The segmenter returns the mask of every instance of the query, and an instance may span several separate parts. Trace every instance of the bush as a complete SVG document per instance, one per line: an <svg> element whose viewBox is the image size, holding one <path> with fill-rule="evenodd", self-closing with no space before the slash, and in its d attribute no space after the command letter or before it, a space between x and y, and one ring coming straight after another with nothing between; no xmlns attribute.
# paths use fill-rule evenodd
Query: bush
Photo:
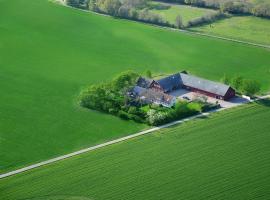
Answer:
<svg viewBox="0 0 270 200"><path fill-rule="evenodd" d="M140 75L132 71L126 71L121 73L113 79L112 84L112 86L114 90L126 92L126 90L135 85L137 80L139 76Z"/></svg>
<svg viewBox="0 0 270 200"><path fill-rule="evenodd" d="M242 92L246 95L250 96L254 96L256 94L260 91L260 84L258 82L251 80L244 80L242 86Z"/></svg>
<svg viewBox="0 0 270 200"><path fill-rule="evenodd" d="M231 84L236 90L241 91L242 90L243 80L244 80L243 77L239 76L236 76L231 80Z"/></svg>
<svg viewBox="0 0 270 200"><path fill-rule="evenodd" d="M229 16L221 12L216 12L218 13L213 13L207 14L201 17L193 19L193 20L188 21L187 26L187 27L191 27L198 26L204 24L211 23L219 19L222 19L227 17Z"/></svg>
<svg viewBox="0 0 270 200"><path fill-rule="evenodd" d="M152 125L159 125L163 124L167 122L167 112L158 111L156 110L150 109L147 113L148 118L147 119L149 124Z"/></svg>
<svg viewBox="0 0 270 200"><path fill-rule="evenodd" d="M130 118L129 114L124 111L121 110L118 112L118 116L122 119L126 120L130 119Z"/></svg>
<svg viewBox="0 0 270 200"><path fill-rule="evenodd" d="M261 17L268 17L269 19L270 15L270 3L266 3L262 4L255 6L252 10L253 15Z"/></svg>

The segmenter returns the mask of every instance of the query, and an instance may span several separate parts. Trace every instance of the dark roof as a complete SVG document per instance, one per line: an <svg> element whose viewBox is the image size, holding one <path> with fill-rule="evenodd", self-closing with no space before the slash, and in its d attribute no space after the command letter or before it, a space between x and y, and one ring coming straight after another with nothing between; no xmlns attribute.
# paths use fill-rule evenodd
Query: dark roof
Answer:
<svg viewBox="0 0 270 200"><path fill-rule="evenodd" d="M173 89L173 88L177 88L181 86L182 85L181 80L180 74L178 73L176 74L174 74L170 76L160 79L156 81L165 91L169 91Z"/></svg>
<svg viewBox="0 0 270 200"><path fill-rule="evenodd" d="M137 79L137 86L139 86L143 88L149 88L149 87L153 80L147 79L142 77L139 77L138 81Z"/></svg>
<svg viewBox="0 0 270 200"><path fill-rule="evenodd" d="M225 96L228 91L230 87L230 86L217 82L212 81L197 77L187 74L181 73L180 74L183 85L198 89L204 91L214 94L220 95L221 96Z"/></svg>
<svg viewBox="0 0 270 200"><path fill-rule="evenodd" d="M133 91L136 95L140 96L141 94L147 90L147 89L139 86L135 86L133 89Z"/></svg>

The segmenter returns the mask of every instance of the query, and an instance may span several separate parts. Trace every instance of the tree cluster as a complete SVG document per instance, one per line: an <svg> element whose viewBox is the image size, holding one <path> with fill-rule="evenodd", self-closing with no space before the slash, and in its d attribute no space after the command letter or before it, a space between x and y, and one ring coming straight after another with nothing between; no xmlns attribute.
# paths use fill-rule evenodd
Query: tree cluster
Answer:
<svg viewBox="0 0 270 200"><path fill-rule="evenodd" d="M234 14L248 14L263 17L270 18L270 2L257 2L238 0L163 0L161 1L167 2L185 4L191 5L199 7L205 7L209 8L218 9L222 11L223 12L228 12Z"/></svg>
<svg viewBox="0 0 270 200"><path fill-rule="evenodd" d="M117 0L89 0L89 9L94 11L97 12L108 14L113 16L118 17L136 20L151 23L160 25L164 25L167 24L160 15L149 12L147 8L148 2L148 0L121 0L123 1Z"/></svg>
<svg viewBox="0 0 270 200"><path fill-rule="evenodd" d="M227 15L222 12L217 12L215 13L209 13L205 15L191 20L187 22L187 27L191 27L198 26L205 24L211 23L217 20L222 19L227 17Z"/></svg>
<svg viewBox="0 0 270 200"><path fill-rule="evenodd" d="M238 93L247 95L252 97L260 92L261 88L260 84L256 81L254 80L246 79L240 76L236 76L232 78L227 77L229 76L224 75L224 76L221 80L223 83L228 85L230 84Z"/></svg>

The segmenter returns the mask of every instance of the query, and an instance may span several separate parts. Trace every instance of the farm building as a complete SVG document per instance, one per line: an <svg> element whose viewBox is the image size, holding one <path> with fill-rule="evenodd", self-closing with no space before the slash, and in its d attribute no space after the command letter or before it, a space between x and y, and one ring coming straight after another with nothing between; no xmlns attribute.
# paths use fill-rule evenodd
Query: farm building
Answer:
<svg viewBox="0 0 270 200"><path fill-rule="evenodd" d="M217 99L228 100L235 96L235 90L229 86L224 84L208 80L193 76L188 74L182 73L180 73L182 83L182 87L188 90L202 94L206 95L207 96L212 97Z"/></svg>
<svg viewBox="0 0 270 200"><path fill-rule="evenodd" d="M163 92L151 89L147 89L139 86L135 86L133 89L132 94L133 97L138 98L144 103L148 104L152 103L166 107L171 107L175 104L176 100L176 98Z"/></svg>
<svg viewBox="0 0 270 200"><path fill-rule="evenodd" d="M149 102L155 102L158 104L163 104L167 106L170 105L174 101L169 97L165 95L170 92L182 88L211 97L218 99L227 100L235 96L235 90L229 86L224 84L212 81L198 77L188 74L184 70L184 72L174 74L158 80L153 80L147 79L140 77L137 82L137 87L141 88L140 90L142 90L145 98L149 98ZM169 104L166 99L171 99ZM137 95L142 96L138 92ZM139 90L138 88L137 88L133 90ZM162 93L163 97L161 99ZM163 103L163 101L166 102L167 103Z"/></svg>
<svg viewBox="0 0 270 200"><path fill-rule="evenodd" d="M177 73L161 79L157 80L156 82L154 79L150 85L150 88L162 91L163 92L170 92L176 89L177 89L181 88L182 84L180 73Z"/></svg>

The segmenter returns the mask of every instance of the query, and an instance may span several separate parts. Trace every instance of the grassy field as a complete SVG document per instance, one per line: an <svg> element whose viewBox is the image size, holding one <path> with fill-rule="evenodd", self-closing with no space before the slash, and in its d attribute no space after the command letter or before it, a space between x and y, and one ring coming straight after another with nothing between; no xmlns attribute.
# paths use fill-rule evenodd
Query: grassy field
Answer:
<svg viewBox="0 0 270 200"><path fill-rule="evenodd" d="M270 198L270 162L269 158L270 152L269 140L270 118L270 100L256 103L215 114L206 119L200 119L150 135L145 136L112 146L74 158L12 177L0 180L0 194L2 200L30 199L35 200L70 200L74 197L81 197L77 200L104 199L117 200L121 199L130 200L146 199L151 200L163 199L174 200L178 199L203 200L225 199L232 200L265 200Z"/></svg>
<svg viewBox="0 0 270 200"><path fill-rule="evenodd" d="M209 9L194 7L183 5L172 4L157 2L152 2L153 5L157 5L159 4L164 6L168 6L168 8L160 9L158 9L154 8L150 10L152 12L161 15L163 18L165 20L172 24L175 24L175 20L177 15L181 15L184 24L185 24L192 19L200 17L209 13L212 13L217 12L211 9Z"/></svg>
<svg viewBox="0 0 270 200"><path fill-rule="evenodd" d="M81 109L76 103L76 98L82 87L88 84L105 81L125 70L132 69L142 72L149 68L155 73L169 73L184 70L214 80L219 80L225 73L229 75L239 74L245 77L258 80L267 92L270 88L270 51L263 49L205 37L200 37L182 33L173 32L134 22L109 18L64 7L45 0L12 0L14 1L0 0L0 89L1 93L0 104L0 173L76 150L114 138L136 132L147 127L131 122L123 121L115 117L97 112Z"/></svg>
<svg viewBox="0 0 270 200"><path fill-rule="evenodd" d="M210 34L222 36L247 41L263 44L270 45L270 20L256 17L248 16L235 16L230 18L218 21L210 25L205 25L200 27L196 27L191 29L197 31Z"/></svg>

